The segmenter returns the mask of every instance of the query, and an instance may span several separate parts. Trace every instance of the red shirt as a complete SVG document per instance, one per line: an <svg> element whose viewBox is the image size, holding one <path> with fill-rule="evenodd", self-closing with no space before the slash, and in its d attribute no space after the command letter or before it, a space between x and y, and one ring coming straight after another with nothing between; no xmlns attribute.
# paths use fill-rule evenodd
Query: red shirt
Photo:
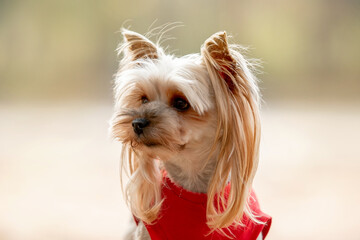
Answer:
<svg viewBox="0 0 360 240"><path fill-rule="evenodd" d="M202 193L196 193L188 191L179 186L175 185L168 177L164 177L162 189L162 196L164 200L159 214L159 218L151 225L144 223L149 233L152 240L215 240L230 239L216 231L210 234L210 230L206 223L206 211L207 195ZM264 239L265 238L271 226L271 217L261 212L255 193L252 191L249 203L250 207L260 221L264 222L266 224L257 224L244 215L242 222L246 226L234 226L230 227L231 231L235 237L232 239L241 240L256 240L260 233L262 233ZM226 188L225 192L230 191L230 184ZM224 232L231 236L228 230L224 228Z"/></svg>

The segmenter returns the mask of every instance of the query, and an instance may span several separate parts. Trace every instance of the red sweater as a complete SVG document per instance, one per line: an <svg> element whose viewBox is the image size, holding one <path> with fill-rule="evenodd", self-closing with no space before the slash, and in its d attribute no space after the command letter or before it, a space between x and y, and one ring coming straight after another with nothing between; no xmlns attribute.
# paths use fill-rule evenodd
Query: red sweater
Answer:
<svg viewBox="0 0 360 240"><path fill-rule="evenodd" d="M149 233L152 240L215 240L230 239L216 231L210 234L210 230L206 223L206 212L207 194L197 193L188 191L179 186L175 185L168 177L164 177L162 189L162 196L164 199L159 217L154 223L150 225L144 223ZM261 212L255 193L251 191L251 195L249 203L251 210L257 215L259 220L266 224L257 224L244 215L242 222L246 225L244 226L230 227L231 231L235 237L232 239L241 240L256 240L260 233L262 233L264 239L265 238L271 226L271 217ZM229 184L225 191L227 192L231 189ZM228 229L224 229L225 233L229 233Z"/></svg>

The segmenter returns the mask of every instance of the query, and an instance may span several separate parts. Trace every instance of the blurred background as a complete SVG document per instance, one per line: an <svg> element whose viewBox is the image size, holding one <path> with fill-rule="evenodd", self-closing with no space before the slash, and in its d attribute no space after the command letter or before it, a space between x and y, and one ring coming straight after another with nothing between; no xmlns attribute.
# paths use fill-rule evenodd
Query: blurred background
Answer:
<svg viewBox="0 0 360 240"><path fill-rule="evenodd" d="M360 140L360 0L327 0L303 1L299 0L223 1L208 0L190 1L140 0L126 1L105 0L101 1L75 0L52 1L38 0L27 1L1 0L0 5L0 240L65 239L121 239L130 222L130 214L122 198L119 180L119 143L111 142L107 130L112 108L112 80L119 60L115 50L121 39L119 29L123 26L144 34L151 28L170 22L181 22L183 26L174 29L167 34L175 39L163 43L176 55L198 52L204 40L216 31L225 30L233 36L232 41L250 47L249 56L263 60L263 73L259 76L264 102L262 109L263 132L261 150L261 160L255 183L255 187L264 211L273 216L273 225L267 239L360 239L360 191Z"/></svg>

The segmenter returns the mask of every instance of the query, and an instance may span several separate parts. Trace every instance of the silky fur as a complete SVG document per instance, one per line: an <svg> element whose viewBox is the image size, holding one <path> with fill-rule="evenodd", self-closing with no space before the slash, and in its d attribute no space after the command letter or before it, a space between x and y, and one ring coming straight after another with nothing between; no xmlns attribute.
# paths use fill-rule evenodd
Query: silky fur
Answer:
<svg viewBox="0 0 360 240"><path fill-rule="evenodd" d="M115 81L115 104L114 113L111 123L111 131L114 138L122 142L122 170L129 174L130 179L125 188L125 196L134 216L146 223L150 223L156 220L162 204L161 193L162 168L166 171L172 181L190 191L208 194L207 210L207 223L210 229L219 231L232 225L241 224L243 213L258 222L247 205L248 198L258 161L260 127L258 110L260 98L256 80L252 71L252 64L243 57L240 46L228 44L228 39L225 32L216 33L206 40L201 49L201 54L195 54L179 57L165 54L162 48L138 33L123 29L124 42L120 44L119 53L123 55ZM144 129L144 133L138 137L134 132L131 123L136 118L147 118L151 124ZM191 107L185 111L178 111L172 106L172 102L177 96L187 100ZM231 181L231 191L226 201L224 195L224 188Z"/></svg>

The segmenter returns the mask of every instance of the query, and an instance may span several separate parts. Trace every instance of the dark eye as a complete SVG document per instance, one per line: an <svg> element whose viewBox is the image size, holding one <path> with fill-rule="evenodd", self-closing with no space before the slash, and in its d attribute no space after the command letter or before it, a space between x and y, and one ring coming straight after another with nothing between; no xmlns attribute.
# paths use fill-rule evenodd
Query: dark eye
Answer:
<svg viewBox="0 0 360 240"><path fill-rule="evenodd" d="M148 103L149 101L147 97L146 96L142 96L141 100L142 104Z"/></svg>
<svg viewBox="0 0 360 240"><path fill-rule="evenodd" d="M177 109L178 110L183 111L187 110L190 106L188 102L182 98L175 98L173 102L173 107Z"/></svg>

